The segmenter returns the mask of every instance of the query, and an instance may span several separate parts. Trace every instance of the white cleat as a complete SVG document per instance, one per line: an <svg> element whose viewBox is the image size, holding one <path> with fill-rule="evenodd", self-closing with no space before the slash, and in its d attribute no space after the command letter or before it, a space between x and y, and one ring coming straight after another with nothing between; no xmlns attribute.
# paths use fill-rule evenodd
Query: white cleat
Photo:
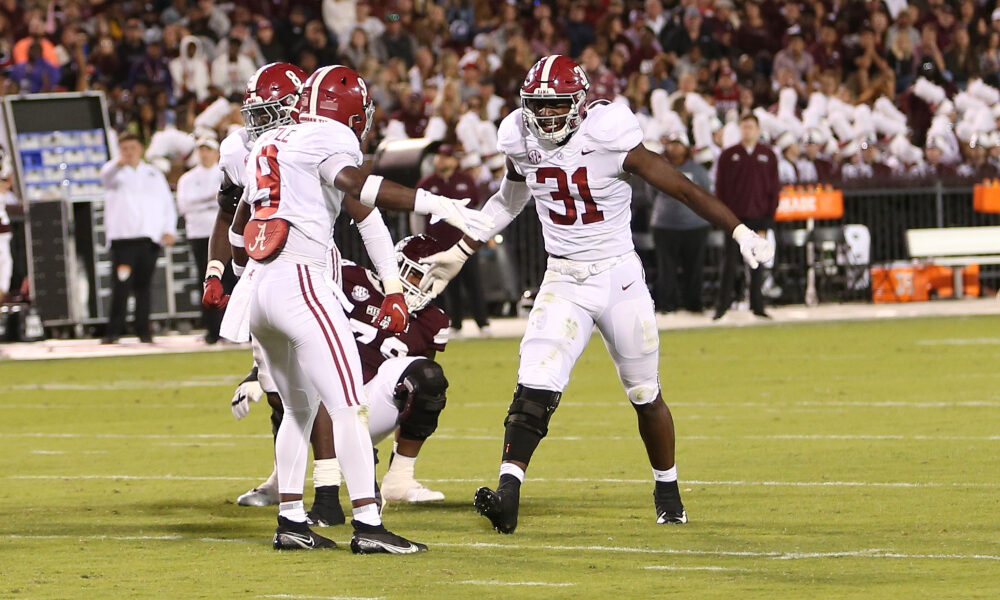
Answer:
<svg viewBox="0 0 1000 600"><path fill-rule="evenodd" d="M236 503L241 506L250 506L261 507L275 505L279 504L279 495L276 487L265 488L261 487L257 487L250 490L239 496Z"/></svg>
<svg viewBox="0 0 1000 600"><path fill-rule="evenodd" d="M381 489L382 498L386 501L392 501L416 503L444 501L445 495L438 491L431 490L414 479L394 478L390 473L383 478Z"/></svg>

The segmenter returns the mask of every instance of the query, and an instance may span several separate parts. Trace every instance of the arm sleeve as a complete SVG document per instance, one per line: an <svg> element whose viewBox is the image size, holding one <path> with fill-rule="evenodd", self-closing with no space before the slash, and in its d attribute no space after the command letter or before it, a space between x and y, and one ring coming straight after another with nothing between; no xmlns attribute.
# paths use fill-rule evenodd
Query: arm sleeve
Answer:
<svg viewBox="0 0 1000 600"><path fill-rule="evenodd" d="M358 167L357 160L349 154L343 153L337 153L330 156L320 163L319 170L321 180L331 185L333 185L337 175L346 167Z"/></svg>
<svg viewBox="0 0 1000 600"><path fill-rule="evenodd" d="M378 209L374 209L366 218L357 224L358 229L368 253L380 277L384 282L393 279L399 280L399 272L392 240L389 232Z"/></svg>
<svg viewBox="0 0 1000 600"><path fill-rule="evenodd" d="M103 187L110 189L116 188L115 177L120 169L120 168L115 157L104 164L100 170L100 179Z"/></svg>
<svg viewBox="0 0 1000 600"><path fill-rule="evenodd" d="M531 197L530 192L526 183L513 181L505 177L501 182L500 190L489 199L480 211L494 219L494 227L484 239L489 239L507 227L524 208Z"/></svg>

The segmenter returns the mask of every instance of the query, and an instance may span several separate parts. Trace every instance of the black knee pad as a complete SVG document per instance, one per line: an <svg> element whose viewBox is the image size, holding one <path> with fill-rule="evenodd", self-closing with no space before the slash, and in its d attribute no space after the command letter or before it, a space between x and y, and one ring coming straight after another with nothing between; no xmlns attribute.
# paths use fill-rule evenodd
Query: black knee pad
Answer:
<svg viewBox="0 0 1000 600"><path fill-rule="evenodd" d="M440 365L430 359L420 359L412 363L404 372L396 389L394 400L399 411L400 436L408 439L422 441L427 439L437 428L439 415L446 405L446 392L448 382Z"/></svg>
<svg viewBox="0 0 1000 600"><path fill-rule="evenodd" d="M552 414L558 406L561 396L560 392L531 388L518 384L515 390L514 397L508 411L508 415L504 423L505 427L514 427L524 429L540 438L544 438L548 430L548 424Z"/></svg>

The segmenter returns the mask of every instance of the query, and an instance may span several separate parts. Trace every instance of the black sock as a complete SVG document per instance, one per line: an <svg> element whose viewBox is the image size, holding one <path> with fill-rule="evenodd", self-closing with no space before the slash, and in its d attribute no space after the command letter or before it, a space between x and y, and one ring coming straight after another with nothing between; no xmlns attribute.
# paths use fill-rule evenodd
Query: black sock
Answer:
<svg viewBox="0 0 1000 600"><path fill-rule="evenodd" d="M333 485L331 486L321 486L315 488L314 504L339 504L339 485Z"/></svg>
<svg viewBox="0 0 1000 600"><path fill-rule="evenodd" d="M496 491L502 491L500 490L516 493L518 493L522 482L516 477L508 474L500 475L499 483Z"/></svg>
<svg viewBox="0 0 1000 600"><path fill-rule="evenodd" d="M670 494L679 497L679 492L678 483L676 480L671 482L655 481L655 491L659 494Z"/></svg>

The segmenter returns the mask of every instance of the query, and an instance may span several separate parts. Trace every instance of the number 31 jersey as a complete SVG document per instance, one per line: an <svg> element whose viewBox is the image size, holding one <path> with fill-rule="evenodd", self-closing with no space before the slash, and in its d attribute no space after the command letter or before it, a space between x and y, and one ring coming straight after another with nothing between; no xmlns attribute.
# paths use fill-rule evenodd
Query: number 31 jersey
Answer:
<svg viewBox="0 0 1000 600"><path fill-rule="evenodd" d="M614 103L591 105L578 130L562 146L539 140L526 129L520 109L515 110L502 121L498 131L498 150L510 159L518 173L525 177L541 222L546 251L551 255L580 261L594 261L621 255L633 251L631 228L631 191L629 176L622 166L627 153L642 142L643 134L637 119L626 105Z"/></svg>
<svg viewBox="0 0 1000 600"><path fill-rule="evenodd" d="M379 328L375 320L384 297L380 283L366 268L345 261L342 265L342 286L344 294L342 299L360 355L365 384L372 379L384 361L390 358L410 356L425 356L430 351L443 351L448 340L449 318L438 306L430 305L415 313L411 313L409 323L403 332L396 334Z"/></svg>

